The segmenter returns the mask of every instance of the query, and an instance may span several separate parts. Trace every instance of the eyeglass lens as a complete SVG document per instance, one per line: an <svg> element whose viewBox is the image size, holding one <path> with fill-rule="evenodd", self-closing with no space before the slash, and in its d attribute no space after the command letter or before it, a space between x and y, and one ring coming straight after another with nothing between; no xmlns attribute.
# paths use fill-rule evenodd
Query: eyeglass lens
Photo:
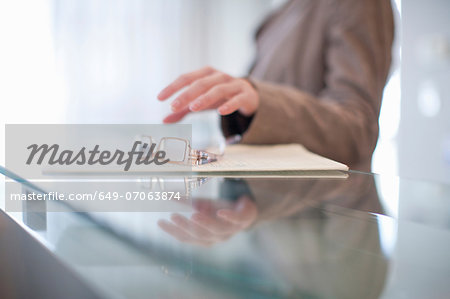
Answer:
<svg viewBox="0 0 450 299"><path fill-rule="evenodd" d="M161 139L159 149L162 150L166 152L166 158L169 158L171 161L176 162L181 162L185 161L186 155L186 153L187 141L180 139L167 137Z"/></svg>

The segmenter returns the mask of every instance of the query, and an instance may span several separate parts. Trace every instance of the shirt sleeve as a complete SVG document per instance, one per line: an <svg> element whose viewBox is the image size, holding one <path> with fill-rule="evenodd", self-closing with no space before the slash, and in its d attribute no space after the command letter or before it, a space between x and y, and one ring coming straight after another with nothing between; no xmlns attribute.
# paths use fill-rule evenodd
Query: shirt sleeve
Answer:
<svg viewBox="0 0 450 299"><path fill-rule="evenodd" d="M351 165L370 159L378 139L378 119L383 89L388 75L391 58L391 50L394 32L392 11L390 1L348 0L338 0L329 7L329 19L325 47L317 51L323 51L325 56L325 67L324 88L316 96L290 86L250 79L259 94L260 104L257 111L250 119L237 113L222 118L222 127L225 135L234 134L242 134L242 142L249 144L299 143L314 152L346 164Z"/></svg>

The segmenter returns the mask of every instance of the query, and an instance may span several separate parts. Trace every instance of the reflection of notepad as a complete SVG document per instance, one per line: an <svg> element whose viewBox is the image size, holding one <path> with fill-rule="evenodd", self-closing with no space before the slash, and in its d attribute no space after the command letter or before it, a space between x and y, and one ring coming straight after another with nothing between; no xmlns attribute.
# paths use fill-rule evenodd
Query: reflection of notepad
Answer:
<svg viewBox="0 0 450 299"><path fill-rule="evenodd" d="M340 170L344 171L349 170L347 166L343 164L320 156L309 151L301 145L297 144L260 146L260 145L239 145L232 145L227 147L223 156L218 161L211 163L192 167L192 171L201 173L208 172L252 172L305 171L321 171Z"/></svg>

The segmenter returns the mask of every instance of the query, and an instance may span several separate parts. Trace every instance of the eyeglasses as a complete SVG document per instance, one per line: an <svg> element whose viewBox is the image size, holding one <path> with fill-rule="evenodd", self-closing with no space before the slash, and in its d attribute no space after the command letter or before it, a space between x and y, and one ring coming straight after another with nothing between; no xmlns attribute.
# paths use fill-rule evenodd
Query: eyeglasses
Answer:
<svg viewBox="0 0 450 299"><path fill-rule="evenodd" d="M170 159L169 163L181 165L201 165L217 161L224 154L216 154L203 150L193 149L190 144L189 140L183 138L173 137L163 137L158 144L157 150L154 152L163 151L166 153L166 158ZM143 158L147 155L151 147L152 146L144 146L144 144L152 145L152 144L156 143L152 137L147 135L140 135L137 140L143 142L140 146L139 150L143 152Z"/></svg>

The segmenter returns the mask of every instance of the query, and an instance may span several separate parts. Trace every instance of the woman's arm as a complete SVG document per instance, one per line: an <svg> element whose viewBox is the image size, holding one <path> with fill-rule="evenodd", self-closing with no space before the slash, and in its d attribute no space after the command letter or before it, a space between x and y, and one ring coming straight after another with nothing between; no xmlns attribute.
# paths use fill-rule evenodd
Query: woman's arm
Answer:
<svg viewBox="0 0 450 299"><path fill-rule="evenodd" d="M222 127L225 135L239 133L243 135L242 142L252 144L298 143L312 151L335 160L351 165L369 160L375 147L378 135L378 119L383 90L389 70L393 37L393 17L389 0L336 0L327 2L328 18L328 25L325 48L316 51L323 51L325 56L325 68L324 89L317 95L309 94L294 87L250 79L235 78L209 67L204 68L181 76L162 91L157 98L164 101L181 89L186 88L172 103L172 113L163 120L167 123L176 122L183 118L186 114L207 109L217 109L222 116Z"/></svg>
<svg viewBox="0 0 450 299"><path fill-rule="evenodd" d="M238 133L243 133L242 142L256 144L293 143L301 143L311 151L350 165L363 161L369 160L375 147L378 135L378 118L383 90L389 70L393 37L393 18L389 1L366 1L362 0L350 1L334 1L334 6L329 7L330 20L326 38L327 49L323 49L326 63L325 86L318 96L314 96L293 87L255 80L251 80L259 95L259 107L251 119L237 112L222 118L222 127L226 135Z"/></svg>

